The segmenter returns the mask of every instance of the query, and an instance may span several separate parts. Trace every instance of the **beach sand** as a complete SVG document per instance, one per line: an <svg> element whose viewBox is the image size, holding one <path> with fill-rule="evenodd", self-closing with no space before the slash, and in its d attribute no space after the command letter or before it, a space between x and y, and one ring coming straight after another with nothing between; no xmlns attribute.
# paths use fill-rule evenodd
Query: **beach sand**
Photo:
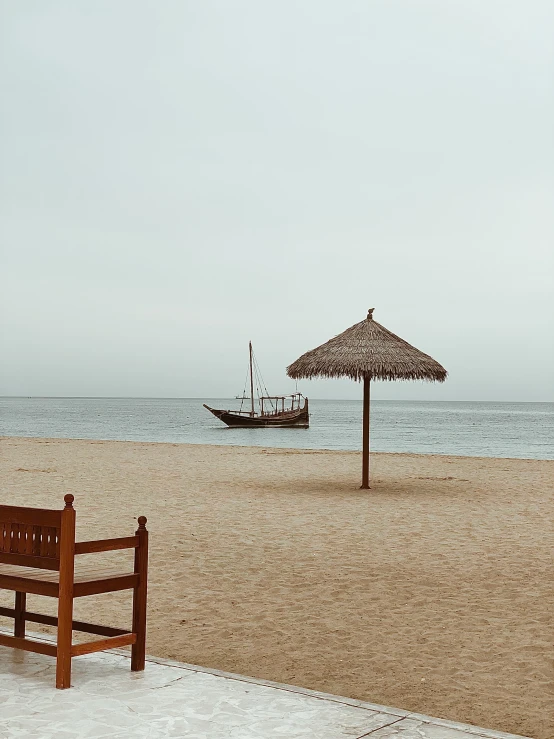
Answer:
<svg viewBox="0 0 554 739"><path fill-rule="evenodd" d="M310 688L543 739L554 738L554 462L396 454L373 454L373 489L359 491L360 453L144 443L2 438L0 442L1 503L62 508L64 492L74 493L79 540L131 534L138 515L146 514L151 537L148 654ZM118 593L77 600L76 617L124 627L130 624L130 595ZM55 613L55 601L30 595L28 608ZM130 553L91 556L128 563ZM13 594L1 591L0 603L12 604Z"/></svg>

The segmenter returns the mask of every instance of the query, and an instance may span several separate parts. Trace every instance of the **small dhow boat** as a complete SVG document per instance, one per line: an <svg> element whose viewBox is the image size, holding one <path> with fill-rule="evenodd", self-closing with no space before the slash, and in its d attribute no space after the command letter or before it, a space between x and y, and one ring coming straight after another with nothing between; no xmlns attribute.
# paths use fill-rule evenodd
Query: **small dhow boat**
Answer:
<svg viewBox="0 0 554 739"><path fill-rule="evenodd" d="M250 396L247 396L245 390L241 396L235 396L241 400L241 406L238 411L215 409L205 404L202 405L224 423L231 427L286 427L309 428L308 399L298 392L287 396L272 396L268 395L253 354L252 343L249 341L249 366ZM259 410L255 410L254 385L255 374L258 387L258 404ZM242 410L244 401L251 401L249 410ZM266 390L264 395L260 388Z"/></svg>

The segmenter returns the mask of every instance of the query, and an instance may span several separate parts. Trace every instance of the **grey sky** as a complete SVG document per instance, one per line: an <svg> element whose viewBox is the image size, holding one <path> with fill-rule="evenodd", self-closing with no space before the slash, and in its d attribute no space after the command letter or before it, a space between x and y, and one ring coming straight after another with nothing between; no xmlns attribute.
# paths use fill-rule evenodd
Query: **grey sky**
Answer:
<svg viewBox="0 0 554 739"><path fill-rule="evenodd" d="M553 206L554 198L554 4L549 0L379 0L246 1L0 0L1 202L0 395L50 395L231 396L241 391L251 338L268 387L275 393L295 389L283 369L298 356L365 317L368 307L376 307L374 318L441 362L451 374L445 385L378 383L376 398L511 400L554 400ZM301 389L313 397L359 397L360 387L348 381L302 383Z"/></svg>

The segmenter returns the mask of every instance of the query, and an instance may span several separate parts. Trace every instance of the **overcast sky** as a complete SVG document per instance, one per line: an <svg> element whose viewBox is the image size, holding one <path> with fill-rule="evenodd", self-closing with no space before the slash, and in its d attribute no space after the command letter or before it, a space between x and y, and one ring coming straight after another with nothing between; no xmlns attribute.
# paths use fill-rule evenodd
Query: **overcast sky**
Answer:
<svg viewBox="0 0 554 739"><path fill-rule="evenodd" d="M373 397L397 399L554 401L554 43L554 5L551 0L178 0L0 0L0 196L1 200L0 395L222 397L242 391L250 338L270 392L293 391L284 369L301 354L364 318L369 307L375 307L375 319L442 363L450 373L446 384L378 383ZM300 388L311 397L360 397L360 385L346 381L301 382Z"/></svg>

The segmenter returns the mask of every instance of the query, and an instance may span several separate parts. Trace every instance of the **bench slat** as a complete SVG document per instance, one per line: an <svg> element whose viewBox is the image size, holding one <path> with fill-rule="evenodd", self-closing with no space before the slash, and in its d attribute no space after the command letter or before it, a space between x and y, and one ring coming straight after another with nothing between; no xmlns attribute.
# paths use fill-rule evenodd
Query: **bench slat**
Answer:
<svg viewBox="0 0 554 739"><path fill-rule="evenodd" d="M11 636L0 634L0 646L5 646L43 654L54 657L57 657L57 646L50 644L36 641L24 638Z"/></svg>
<svg viewBox="0 0 554 739"><path fill-rule="evenodd" d="M45 509L0 505L0 521L10 524L13 523L40 526L51 526L59 529L61 525L61 510Z"/></svg>
<svg viewBox="0 0 554 739"><path fill-rule="evenodd" d="M48 570L59 570L59 566L60 560L55 558L42 558L38 556L32 555L4 552L0 551L0 565L4 564L8 565L28 567L32 568Z"/></svg>
<svg viewBox="0 0 554 739"><path fill-rule="evenodd" d="M138 574L131 572L124 572L107 567L95 567L89 566L80 568L75 572L73 590L74 597L79 597L134 588L138 584L139 578ZM57 597L59 590L59 572L0 564L0 588L17 591Z"/></svg>
<svg viewBox="0 0 554 739"><path fill-rule="evenodd" d="M75 584L114 578L115 577L123 577L134 576L133 570L127 570L106 566L95 566L91 564L76 567L74 577ZM40 582L59 583L59 572L33 568L0 564L0 576L13 577Z"/></svg>
<svg viewBox="0 0 554 739"><path fill-rule="evenodd" d="M57 582L48 582L36 580L32 580L24 577L5 575L0 571L0 589L4 589L17 592L30 593L52 597L58 597L59 587Z"/></svg>
<svg viewBox="0 0 554 739"><path fill-rule="evenodd" d="M29 523L4 520L0 519L0 562L50 569L58 569L59 551L59 541L60 529L55 526L42 526ZM25 558L19 561L18 557Z"/></svg>
<svg viewBox="0 0 554 739"><path fill-rule="evenodd" d="M77 555L90 553L110 551L124 549L136 548L139 544L139 540L138 536L133 536L129 537L123 537L110 539L86 541L87 542L75 542L75 554Z"/></svg>
<svg viewBox="0 0 554 739"><path fill-rule="evenodd" d="M108 638L102 640L77 644L74 644L71 649L71 656L77 656L99 651L131 645L135 643L137 639L137 635L133 633L127 633L122 635Z"/></svg>
<svg viewBox="0 0 554 739"><path fill-rule="evenodd" d="M109 592L113 592L121 590L133 589L138 585L139 579L139 574L130 574L78 582L74 585L74 598Z"/></svg>
<svg viewBox="0 0 554 739"><path fill-rule="evenodd" d="M126 629L122 629L73 620L72 625L73 630L88 633L111 637L131 633ZM53 626L57 626L58 621L57 617L25 611L25 621ZM0 607L0 616L15 618L16 612L14 608Z"/></svg>

